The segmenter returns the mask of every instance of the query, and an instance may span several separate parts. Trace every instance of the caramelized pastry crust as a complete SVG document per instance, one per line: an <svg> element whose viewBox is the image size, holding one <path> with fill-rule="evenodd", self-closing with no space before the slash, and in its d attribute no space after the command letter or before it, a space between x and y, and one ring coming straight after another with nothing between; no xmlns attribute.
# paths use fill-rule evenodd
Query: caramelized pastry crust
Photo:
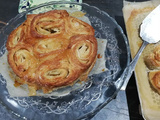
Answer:
<svg viewBox="0 0 160 120"><path fill-rule="evenodd" d="M145 63L149 69L156 69L160 68L160 45L157 45L150 54L146 56L144 60L145 62Z"/></svg>
<svg viewBox="0 0 160 120"><path fill-rule="evenodd" d="M69 44L70 54L69 52L70 56L70 60L74 62L72 63L77 66L82 67L81 69L88 69L88 68L93 62L95 58L97 53L96 48L97 50L97 43L95 41L97 40L93 37L95 36L83 35L78 35L71 37L70 46Z"/></svg>
<svg viewBox="0 0 160 120"><path fill-rule="evenodd" d="M8 51L8 62L13 71L16 75L18 79L15 80L15 83L19 83L19 85L23 84L27 84L29 88L30 95L35 95L37 90L42 89L44 93L48 93L57 88L67 86L72 84L79 79L85 81L89 73L94 65L96 60L97 50L97 41L94 35L94 29L89 24L82 21L76 18L70 16L67 11L63 10L54 10L44 13L36 14L32 14L28 15L26 21L18 27L9 35L6 46Z"/></svg>
<svg viewBox="0 0 160 120"><path fill-rule="evenodd" d="M160 71L153 71L149 72L149 80L154 89L160 94Z"/></svg>

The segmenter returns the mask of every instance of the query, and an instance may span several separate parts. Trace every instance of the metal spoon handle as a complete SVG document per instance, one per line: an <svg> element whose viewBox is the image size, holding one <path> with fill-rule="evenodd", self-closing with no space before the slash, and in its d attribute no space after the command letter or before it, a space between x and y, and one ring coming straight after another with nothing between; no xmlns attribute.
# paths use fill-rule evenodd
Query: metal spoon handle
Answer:
<svg viewBox="0 0 160 120"><path fill-rule="evenodd" d="M147 46L148 42L144 41L141 47L134 58L129 65L130 66L127 66L125 70L126 76L126 80L124 82L123 87L122 85L121 90L125 90L129 81L130 78L134 70L138 60L142 52L146 46Z"/></svg>

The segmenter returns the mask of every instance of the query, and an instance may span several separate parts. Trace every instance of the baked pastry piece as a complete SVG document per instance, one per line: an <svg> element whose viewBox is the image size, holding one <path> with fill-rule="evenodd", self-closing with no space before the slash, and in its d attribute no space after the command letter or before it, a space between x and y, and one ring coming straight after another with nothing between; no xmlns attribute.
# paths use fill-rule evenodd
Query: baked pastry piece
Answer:
<svg viewBox="0 0 160 120"><path fill-rule="evenodd" d="M36 90L40 90L42 89L44 93L48 93L60 87L63 87L74 84L77 80L81 80L85 81L87 78L89 73L94 65L96 60L97 50L97 41L94 35L94 29L89 24L82 21L69 15L67 11L63 10L54 10L44 13L36 14L32 14L28 15L26 21L23 23L13 31L11 33L8 38L6 46L8 51L8 62L16 76L15 82L15 86L24 85L22 84L27 84L30 92L29 95L36 95Z"/></svg>
<svg viewBox="0 0 160 120"><path fill-rule="evenodd" d="M147 54L144 58L145 63L148 68L152 70L157 69L159 69L160 67L160 45L158 45L153 48L152 49L154 50L150 50L150 53L149 51L148 56Z"/></svg>
<svg viewBox="0 0 160 120"><path fill-rule="evenodd" d="M149 72L149 73L148 77L149 75L149 80L154 89L160 94L160 71L153 71Z"/></svg>
<svg viewBox="0 0 160 120"><path fill-rule="evenodd" d="M147 48L152 50L148 51L148 55L147 53L145 57L144 55L144 60L145 64L148 69L148 78L151 85L153 89L159 93L160 95L160 70L159 72L160 68L160 46L158 43L157 45L153 45L149 48Z"/></svg>

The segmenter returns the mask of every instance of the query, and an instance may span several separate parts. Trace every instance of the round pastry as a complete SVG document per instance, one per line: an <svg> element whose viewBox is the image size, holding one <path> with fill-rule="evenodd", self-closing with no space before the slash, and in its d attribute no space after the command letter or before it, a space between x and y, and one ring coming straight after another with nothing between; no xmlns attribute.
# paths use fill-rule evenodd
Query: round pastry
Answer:
<svg viewBox="0 0 160 120"><path fill-rule="evenodd" d="M96 50L97 48L96 38L95 40L94 36L86 35L77 35L72 37L71 36L70 46L69 44L70 54L70 60L74 62L72 63L75 64L77 66L82 67L82 69L88 69L96 58L95 59L97 52Z"/></svg>
<svg viewBox="0 0 160 120"><path fill-rule="evenodd" d="M67 11L63 10L55 10L53 11L52 11L44 13L39 14L34 17L31 23L30 30L30 34L34 37L39 38L54 37L58 36L63 35L65 29L64 26L65 25L64 22L64 18L69 17L69 13L68 15Z"/></svg>
<svg viewBox="0 0 160 120"><path fill-rule="evenodd" d="M156 69L160 68L160 45L157 45L150 54L146 56L144 60L145 62L145 63L149 69Z"/></svg>
<svg viewBox="0 0 160 120"><path fill-rule="evenodd" d="M36 95L36 90L43 90L43 93L47 93L51 92L56 89L70 85L72 85L78 80L83 80L83 81L87 79L89 73L93 67L95 63L97 54L97 41L94 35L94 31L93 27L86 23L80 20L69 15L67 11L63 10L54 10L44 13L36 14L32 14L28 15L26 21L23 23L13 31L11 33L8 38L6 46L8 51L8 62L13 71L18 79L15 79L15 83L18 83L18 85L27 84L30 92L29 95Z"/></svg>
<svg viewBox="0 0 160 120"><path fill-rule="evenodd" d="M149 80L153 88L160 94L160 71L153 71L149 72Z"/></svg>

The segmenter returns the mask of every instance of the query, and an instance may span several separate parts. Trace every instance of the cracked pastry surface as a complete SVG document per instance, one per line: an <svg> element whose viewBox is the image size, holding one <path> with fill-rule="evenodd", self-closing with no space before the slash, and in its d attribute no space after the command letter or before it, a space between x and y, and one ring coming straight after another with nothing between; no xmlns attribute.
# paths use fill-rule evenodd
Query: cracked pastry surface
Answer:
<svg viewBox="0 0 160 120"><path fill-rule="evenodd" d="M48 93L60 87L64 87L72 84L79 79L82 80L86 80L88 75L95 63L97 54L97 41L94 35L94 31L93 27L86 23L80 20L69 15L67 11L63 10L53 10L45 13L36 14L32 14L28 15L26 20L9 35L6 46L8 51L8 62L13 71L18 79L15 80L15 84L17 83L19 84L14 86L20 85L27 84L30 92L29 95L36 95L36 90L43 90L43 93Z"/></svg>

